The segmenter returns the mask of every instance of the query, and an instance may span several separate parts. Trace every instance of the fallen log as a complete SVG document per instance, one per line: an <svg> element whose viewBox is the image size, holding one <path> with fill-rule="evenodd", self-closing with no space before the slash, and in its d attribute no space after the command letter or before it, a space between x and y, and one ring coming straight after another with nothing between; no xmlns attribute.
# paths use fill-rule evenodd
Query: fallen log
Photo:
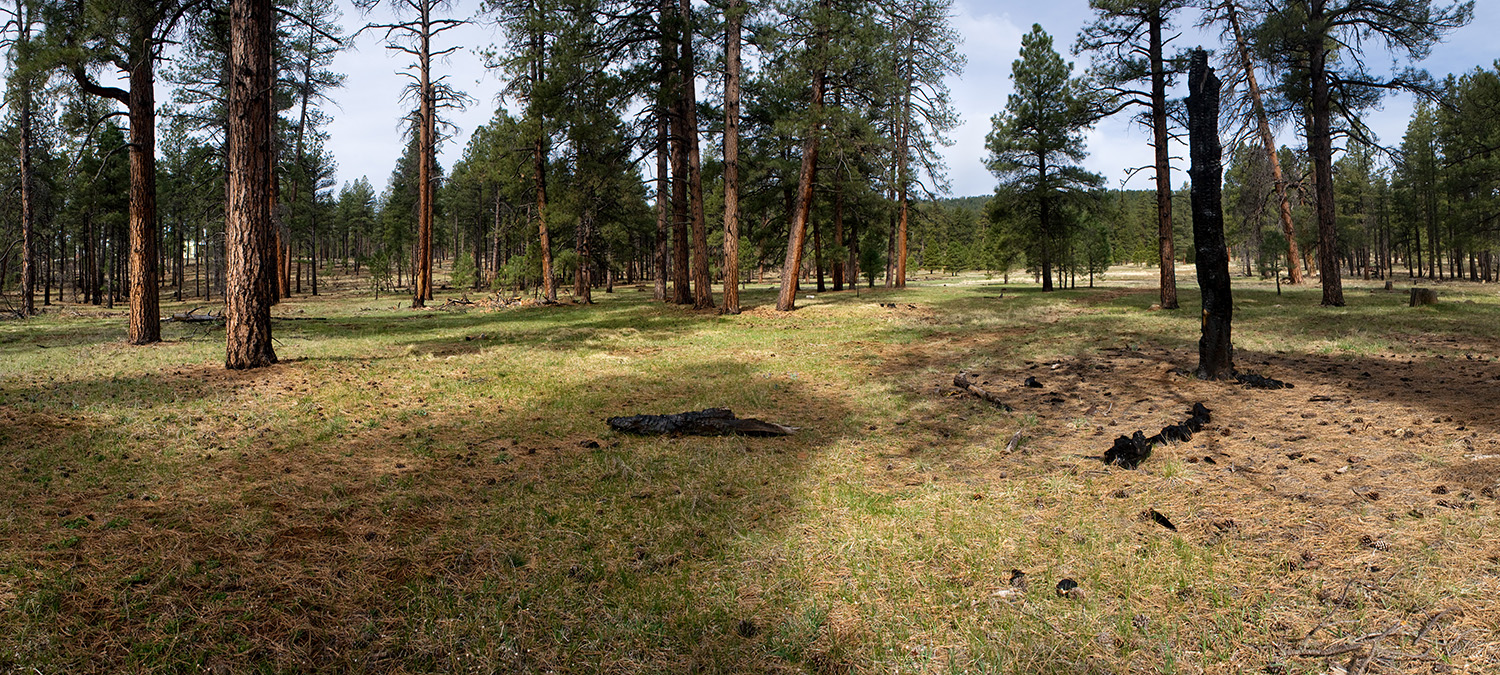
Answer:
<svg viewBox="0 0 1500 675"><path fill-rule="evenodd" d="M1234 377L1235 381L1249 388L1262 389L1275 389L1294 388L1294 385L1290 383L1252 373L1237 373Z"/></svg>
<svg viewBox="0 0 1500 675"><path fill-rule="evenodd" d="M664 415L641 415L607 418L608 425L617 432L641 435L697 435L701 436L738 435L767 437L792 435L797 428L768 422L752 418L737 418L731 410L724 408L712 408L703 410Z"/></svg>
<svg viewBox="0 0 1500 675"><path fill-rule="evenodd" d="M1008 412L1013 410L1009 405L1005 403L996 395L978 386L977 379L966 373L960 372L954 376L953 383L956 387L960 388L977 397L993 404Z"/></svg>
<svg viewBox="0 0 1500 675"><path fill-rule="evenodd" d="M1142 431L1136 431L1130 436L1119 436L1111 448L1104 453L1103 459L1105 463L1133 470L1142 462L1149 457L1155 445L1163 445L1169 442L1185 442L1211 422L1211 411L1199 403L1195 403L1188 418L1183 423L1167 425L1157 434L1147 438Z"/></svg>
<svg viewBox="0 0 1500 675"><path fill-rule="evenodd" d="M215 315L211 312L204 314L199 314L195 313L202 307L196 307L185 312L173 314L162 319L163 322L196 323L222 322L224 318L222 314Z"/></svg>

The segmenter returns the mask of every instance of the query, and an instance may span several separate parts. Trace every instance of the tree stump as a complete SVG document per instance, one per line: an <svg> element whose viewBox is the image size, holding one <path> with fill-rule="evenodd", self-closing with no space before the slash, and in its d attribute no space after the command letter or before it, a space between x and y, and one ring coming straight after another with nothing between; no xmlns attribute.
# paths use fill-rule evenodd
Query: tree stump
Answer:
<svg viewBox="0 0 1500 675"><path fill-rule="evenodd" d="M1416 307L1437 304L1437 292L1435 289L1423 288L1412 288L1410 291L1410 298L1409 307Z"/></svg>

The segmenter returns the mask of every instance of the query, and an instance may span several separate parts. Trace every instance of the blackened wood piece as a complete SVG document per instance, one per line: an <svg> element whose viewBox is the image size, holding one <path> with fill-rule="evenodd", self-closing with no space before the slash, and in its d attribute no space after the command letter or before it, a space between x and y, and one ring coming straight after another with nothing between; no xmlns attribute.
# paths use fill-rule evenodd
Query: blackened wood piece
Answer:
<svg viewBox="0 0 1500 675"><path fill-rule="evenodd" d="M612 429L619 432L640 435L663 435L667 434L713 436L734 434L765 437L790 435L795 432L795 428L751 418L737 418L731 410L724 408L712 408L703 410L664 415L640 415L608 418L607 422Z"/></svg>

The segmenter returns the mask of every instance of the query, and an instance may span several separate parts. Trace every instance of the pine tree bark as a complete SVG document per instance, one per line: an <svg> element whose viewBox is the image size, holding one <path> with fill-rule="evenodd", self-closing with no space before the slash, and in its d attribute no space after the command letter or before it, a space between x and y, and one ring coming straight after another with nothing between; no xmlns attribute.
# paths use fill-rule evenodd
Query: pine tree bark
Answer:
<svg viewBox="0 0 1500 675"><path fill-rule="evenodd" d="M536 103L535 98L543 80L542 62L545 57L545 36L532 35L532 47L535 53L531 63L532 118L535 128L532 142L533 176L540 248L543 298L546 302L557 303L557 288L553 273L553 262L546 216L547 194L546 178L547 142L544 121Z"/></svg>
<svg viewBox="0 0 1500 675"><path fill-rule="evenodd" d="M431 66L431 2L418 2L420 29L418 53L419 71L419 105L417 122L419 126L418 173L418 229L415 291L412 306L416 308L424 307L427 300L432 299L433 232L435 143L434 107L433 90L430 76Z"/></svg>
<svg viewBox="0 0 1500 675"><path fill-rule="evenodd" d="M895 288L905 288L907 275L909 212L909 171L910 141L912 118L912 99L915 87L914 73L903 73L904 88L901 112L902 116L898 142L897 173L897 188L899 196L899 212L896 236ZM914 32L908 44L908 53L914 53L916 46L916 37Z"/></svg>
<svg viewBox="0 0 1500 675"><path fill-rule="evenodd" d="M227 280L225 292L226 369L247 369L268 366L277 362L272 339L270 313L277 287L276 266L277 246L269 190L272 179L272 72L271 45L275 22L271 0L230 0L231 37L230 52L231 70L227 138L228 180L226 214L226 248Z"/></svg>
<svg viewBox="0 0 1500 675"><path fill-rule="evenodd" d="M835 176L833 182L833 245L836 250L844 251L845 241L845 230L843 209L844 205L843 187L839 171L835 167ZM831 261L832 271L833 291L838 292L844 290L846 260L835 260ZM851 283L857 283L856 279Z"/></svg>
<svg viewBox="0 0 1500 675"><path fill-rule="evenodd" d="M277 155L279 148L273 145L271 152L272 173L269 192L269 200L275 240L276 264L274 278L276 290L273 304L279 304L280 300L292 297L289 279L289 259L286 242L289 236L286 230L280 195L280 177L277 170Z"/></svg>
<svg viewBox="0 0 1500 675"><path fill-rule="evenodd" d="M1169 138L1167 125L1166 82L1162 31L1165 20L1161 13L1154 14L1149 23L1149 58L1151 69L1151 111L1155 160L1160 268L1160 304L1162 309L1177 309L1179 305L1175 281L1175 255L1173 237L1171 180L1170 169Z"/></svg>
<svg viewBox="0 0 1500 675"><path fill-rule="evenodd" d="M669 268L671 243L669 221L669 153L669 114L666 104L661 104L657 112L656 172L656 235L654 251L655 261L654 300L665 302L668 298L667 280L671 272Z"/></svg>
<svg viewBox="0 0 1500 675"><path fill-rule="evenodd" d="M34 296L37 275L35 267L36 249L34 230L35 211L32 161L31 156L32 128L32 97L29 83L22 83L20 87L18 109L20 133L19 144L19 155L22 245L21 250L21 302L20 313L22 317L29 317L35 314ZM31 27L29 21L22 20L17 42L24 42ZM23 16L22 0L18 0L16 12L18 18Z"/></svg>
<svg viewBox="0 0 1500 675"><path fill-rule="evenodd" d="M1323 292L1321 305L1340 307L1345 305L1342 290L1338 236L1332 173L1331 98L1327 72L1328 44L1320 33L1308 42L1311 89L1311 123L1308 128L1308 146L1314 168L1316 186L1316 210L1319 236L1318 249L1319 270ZM1326 0L1310 0L1308 25L1320 25L1324 20Z"/></svg>
<svg viewBox="0 0 1500 675"><path fill-rule="evenodd" d="M690 265L687 160L684 140L686 133L683 128L680 100L673 103L672 126L673 130L671 142L672 154L672 197L673 261L672 265L673 281L673 303L678 304L691 304L693 300L690 283Z"/></svg>
<svg viewBox="0 0 1500 675"><path fill-rule="evenodd" d="M663 0L660 11L662 28L666 37L663 42L663 80L668 92L670 115L671 189L671 225L673 233L672 260L673 304L691 304L693 299L690 283L690 267L688 221L688 163L685 146L687 133L684 127L681 62L679 58L683 33L682 21L672 0Z"/></svg>
<svg viewBox="0 0 1500 675"><path fill-rule="evenodd" d="M803 142L799 178L792 215L786 255L782 269L780 289L776 309L780 311L794 311L799 278L804 252L804 246L812 201L820 137L825 83L825 66L820 63L815 66L812 78L812 89L810 111L811 119ZM820 60L826 47L827 36L826 31L820 31L818 50Z"/></svg>
<svg viewBox="0 0 1500 675"><path fill-rule="evenodd" d="M592 304L591 292L592 288L590 243L592 226L594 218L591 194L584 196L588 203L579 218L575 239L578 262L575 277L574 300L585 304Z"/></svg>
<svg viewBox="0 0 1500 675"><path fill-rule="evenodd" d="M696 68L693 44L694 28L691 0L681 0L680 12L682 21L681 61L682 101L684 140L687 149L691 220L693 305L695 309L714 308L706 229L705 206L703 200L699 139L696 112Z"/></svg>
<svg viewBox="0 0 1500 675"><path fill-rule="evenodd" d="M723 154L725 165L724 170L725 192L723 285L725 314L741 313L738 284L739 252L738 248L739 230L739 134L741 65L740 61L742 8L742 0L729 0L725 9L726 31L725 127Z"/></svg>
<svg viewBox="0 0 1500 675"><path fill-rule="evenodd" d="M1224 235L1222 203L1222 150L1218 132L1221 83L1209 66L1207 52L1200 49L1192 52L1189 79L1190 94L1187 100L1190 138L1190 175L1197 276L1202 298L1202 320L1197 377L1206 380L1230 379L1234 376L1231 330L1233 304L1230 286L1229 264Z"/></svg>
<svg viewBox="0 0 1500 675"><path fill-rule="evenodd" d="M137 58L129 75L130 87L128 108L131 127L131 146L129 152L131 181L129 222L130 230L130 311L128 341L135 346L161 342L158 277L159 227L156 216L154 70L155 59L147 45L141 45L143 54Z"/></svg>

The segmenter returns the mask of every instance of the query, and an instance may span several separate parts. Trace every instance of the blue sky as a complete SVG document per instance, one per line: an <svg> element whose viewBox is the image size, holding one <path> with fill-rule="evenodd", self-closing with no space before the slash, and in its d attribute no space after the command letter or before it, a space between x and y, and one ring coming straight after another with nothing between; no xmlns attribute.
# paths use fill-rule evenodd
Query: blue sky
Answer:
<svg viewBox="0 0 1500 675"><path fill-rule="evenodd" d="M991 126L990 117L1003 108L1010 89L1010 64L1017 58L1021 35L1037 22L1052 35L1059 50L1082 71L1088 59L1072 57L1068 52L1080 27L1093 16L1085 0L1018 1L1008 0L955 0L955 26L966 38L962 49L969 59L965 73L949 82L964 125L951 135L955 143L945 151L954 195L989 194L995 179L983 168L984 138ZM335 93L330 148L338 162L340 183L366 175L378 191L383 189L402 147L398 122L403 106L397 101L405 81L398 73L408 64L404 58L383 48L376 36L366 34L357 41L355 50L341 54L333 67L349 75L345 87ZM452 83L478 101L466 111L451 115L459 133L441 149L441 164L449 168L460 156L471 131L491 118L502 83L484 68L476 52L502 40L493 27L480 23L451 32L445 44L463 46L437 69L449 75ZM1496 55L1492 40L1500 27L1500 1L1483 0L1477 4L1474 23L1450 36L1422 65L1438 77L1479 67L1492 68ZM1129 123L1124 115L1101 123L1090 135L1087 168L1105 176L1110 186L1119 187L1128 168L1151 163L1151 152L1146 131ZM1398 95L1367 115L1368 122L1386 145L1398 143L1411 112L1411 100ZM1203 35L1191 28L1192 18L1183 18L1175 46L1216 46L1216 36ZM381 17L364 18L345 0L343 21L349 33L368 20L386 21ZM1142 189L1149 187L1149 171L1133 178L1127 187ZM474 2L455 2L453 15L467 15ZM1382 54L1371 59L1372 66L1390 61ZM1186 180L1184 175L1174 175L1174 185ZM1173 155L1185 156L1185 147Z"/></svg>

